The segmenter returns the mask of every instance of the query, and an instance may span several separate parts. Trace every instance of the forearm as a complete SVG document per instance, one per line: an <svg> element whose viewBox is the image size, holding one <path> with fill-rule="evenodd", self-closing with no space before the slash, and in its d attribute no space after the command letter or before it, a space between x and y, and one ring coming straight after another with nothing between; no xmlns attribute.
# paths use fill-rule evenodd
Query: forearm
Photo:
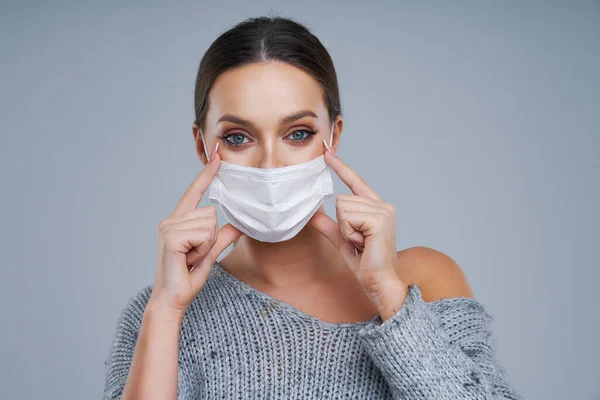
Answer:
<svg viewBox="0 0 600 400"><path fill-rule="evenodd" d="M145 310L128 375L126 383L121 400L152 399L176 399L177 395L178 375L178 359L180 328L183 317L161 305L151 297Z"/></svg>
<svg viewBox="0 0 600 400"><path fill-rule="evenodd" d="M420 400L441 399L475 399L479 400L522 399L511 387L505 374L501 373L501 366L496 357L490 331L487 323L488 316L474 299L451 299L439 303L440 311L448 315L449 320L445 325L448 331L442 326L441 319L423 300L419 288L413 285L398 312L381 324L373 323L361 329L359 333L365 348L388 382L395 398ZM451 339L450 335L455 338L460 337L465 343L459 343ZM464 351L462 346L469 348L468 352Z"/></svg>

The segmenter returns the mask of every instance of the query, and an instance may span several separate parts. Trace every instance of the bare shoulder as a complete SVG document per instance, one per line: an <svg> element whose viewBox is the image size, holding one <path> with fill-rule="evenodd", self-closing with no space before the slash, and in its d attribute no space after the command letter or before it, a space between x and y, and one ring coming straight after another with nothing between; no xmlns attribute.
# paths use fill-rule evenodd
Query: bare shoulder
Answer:
<svg viewBox="0 0 600 400"><path fill-rule="evenodd" d="M397 252L398 260L398 272L401 278L408 284L415 284L420 287L422 296L425 301L429 302L441 299L461 297L475 298L466 276L459 265L449 256L444 253L431 248L421 246L417 246L402 250Z"/></svg>

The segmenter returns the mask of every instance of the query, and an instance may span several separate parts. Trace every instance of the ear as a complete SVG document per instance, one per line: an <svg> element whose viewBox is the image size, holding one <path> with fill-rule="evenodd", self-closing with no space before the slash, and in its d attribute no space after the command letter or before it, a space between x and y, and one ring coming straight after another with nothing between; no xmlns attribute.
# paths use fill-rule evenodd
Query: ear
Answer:
<svg viewBox="0 0 600 400"><path fill-rule="evenodd" d="M334 125L334 129L331 146L334 153L337 153L337 151L339 144L340 139L343 129L343 119L341 116L337 116Z"/></svg>
<svg viewBox="0 0 600 400"><path fill-rule="evenodd" d="M202 136L200 133L200 128L197 123L194 122L192 126L192 130L195 144L196 152L201 162L205 165L208 161L208 156L205 151Z"/></svg>

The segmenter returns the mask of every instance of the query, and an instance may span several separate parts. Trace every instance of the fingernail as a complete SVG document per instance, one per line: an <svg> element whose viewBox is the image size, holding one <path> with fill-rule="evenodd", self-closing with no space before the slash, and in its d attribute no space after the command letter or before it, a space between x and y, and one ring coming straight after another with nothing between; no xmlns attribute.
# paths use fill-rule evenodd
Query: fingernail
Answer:
<svg viewBox="0 0 600 400"><path fill-rule="evenodd" d="M213 150L210 155L209 162L213 160L215 155L216 155L219 143L220 142L217 142Z"/></svg>

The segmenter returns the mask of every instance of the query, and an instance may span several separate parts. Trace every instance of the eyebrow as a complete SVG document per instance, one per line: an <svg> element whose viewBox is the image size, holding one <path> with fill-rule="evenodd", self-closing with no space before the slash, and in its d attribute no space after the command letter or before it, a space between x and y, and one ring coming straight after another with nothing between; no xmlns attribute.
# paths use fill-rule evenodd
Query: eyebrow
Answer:
<svg viewBox="0 0 600 400"><path fill-rule="evenodd" d="M318 119L318 115L311 110L306 109L294 113L287 116L281 119L279 123L282 125L288 124L304 117L309 116L313 117ZM227 121L241 125L254 129L257 129L253 122L230 114L224 114L217 122L217 124L224 121Z"/></svg>

